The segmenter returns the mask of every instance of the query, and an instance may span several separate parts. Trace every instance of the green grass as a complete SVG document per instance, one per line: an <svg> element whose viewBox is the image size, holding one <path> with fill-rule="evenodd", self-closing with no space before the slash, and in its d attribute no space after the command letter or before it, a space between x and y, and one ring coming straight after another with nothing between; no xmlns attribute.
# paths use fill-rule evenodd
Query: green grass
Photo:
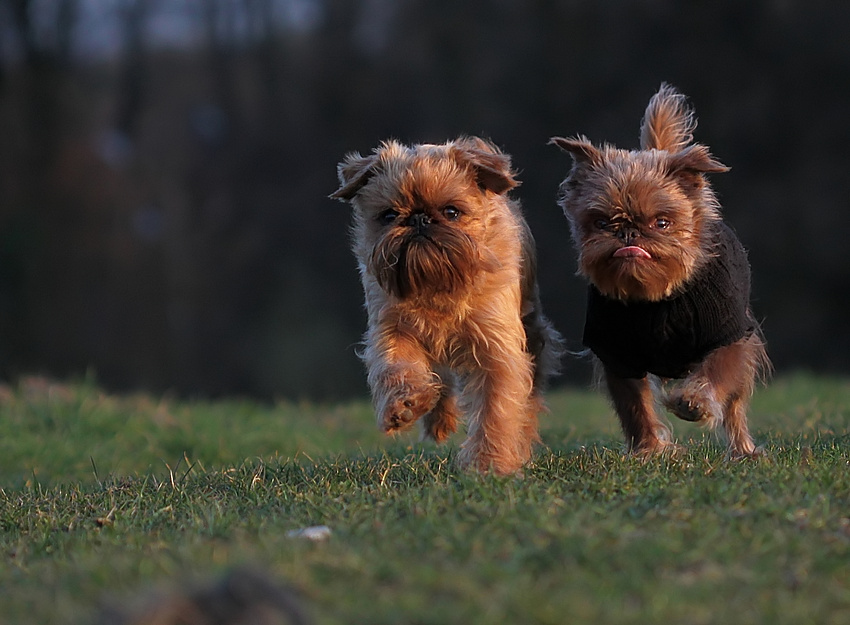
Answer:
<svg viewBox="0 0 850 625"><path fill-rule="evenodd" d="M412 436L386 441L375 432L369 405L262 404L246 401L188 402L142 396L106 396L94 383L57 384L33 378L0 393L0 623L88 623L104 600L122 602L159 586L180 587L249 564L294 587L316 623L523 623L840 624L850 619L850 381L800 375L779 379L755 396L750 419L757 439L770 452L766 460L725 462L721 445L690 424L675 422L677 436L690 450L679 458L644 462L621 455L617 424L604 399L591 392L561 391L550 396L551 414L542 418L543 447L522 479L483 478L458 473L451 464L459 439L446 448L417 444ZM322 544L287 537L288 530L325 523L334 534Z"/></svg>

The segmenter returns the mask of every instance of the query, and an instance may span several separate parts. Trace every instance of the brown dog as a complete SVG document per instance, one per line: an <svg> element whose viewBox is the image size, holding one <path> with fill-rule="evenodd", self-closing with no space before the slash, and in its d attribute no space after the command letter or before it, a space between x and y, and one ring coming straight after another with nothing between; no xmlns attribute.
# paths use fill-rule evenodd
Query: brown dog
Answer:
<svg viewBox="0 0 850 625"><path fill-rule="evenodd" d="M665 84L650 102L643 118L640 151L627 151L610 146L596 147L585 138L552 138L552 142L571 154L575 165L561 187L560 203L569 221L579 255L579 273L590 281L584 342L598 359L630 450L641 452L663 451L671 445L669 430L656 415L654 391L647 373L663 380L682 379L663 399L667 409L680 418L713 426L723 423L732 457L758 453L748 429L746 410L758 374L770 368L760 331L749 307L750 271L745 251L732 230L722 222L717 200L705 175L729 170L710 155L708 147L693 143L694 116L681 94Z"/></svg>
<svg viewBox="0 0 850 625"><path fill-rule="evenodd" d="M443 144L406 146L394 141L384 142L369 157L350 153L338 168L341 187L330 196L353 204L353 250L359 265L369 319L363 356L380 428L389 433L404 429L422 417L425 437L441 442L455 432L462 414L468 420L468 436L457 458L461 466L505 475L517 471L530 459L533 443L538 440L537 415L543 406L541 394L546 377L556 371L561 351L561 338L541 312L536 276L534 242L517 203L506 195L516 184L509 157L479 138L463 138Z"/></svg>

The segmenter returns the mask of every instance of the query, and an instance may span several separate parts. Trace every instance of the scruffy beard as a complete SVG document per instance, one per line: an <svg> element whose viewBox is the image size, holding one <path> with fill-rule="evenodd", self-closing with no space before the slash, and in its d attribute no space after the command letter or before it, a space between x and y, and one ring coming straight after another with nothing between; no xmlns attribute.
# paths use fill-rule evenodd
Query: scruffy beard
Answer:
<svg viewBox="0 0 850 625"><path fill-rule="evenodd" d="M644 245L651 258L614 258L613 254L620 247L605 241L594 241L592 237L583 244L580 260L580 272L587 277L602 294L615 299L635 301L657 301L669 297L682 287L709 258L711 254L695 241L689 245L680 245L676 242L669 241L662 244Z"/></svg>
<svg viewBox="0 0 850 625"><path fill-rule="evenodd" d="M383 237L373 251L371 259L371 269L381 287L388 293L402 299L423 295L430 296L440 293L454 293L467 287L474 277L479 266L477 245L469 236L458 230L447 228L439 228L439 232L430 232L426 234L413 234L402 232L392 232Z"/></svg>

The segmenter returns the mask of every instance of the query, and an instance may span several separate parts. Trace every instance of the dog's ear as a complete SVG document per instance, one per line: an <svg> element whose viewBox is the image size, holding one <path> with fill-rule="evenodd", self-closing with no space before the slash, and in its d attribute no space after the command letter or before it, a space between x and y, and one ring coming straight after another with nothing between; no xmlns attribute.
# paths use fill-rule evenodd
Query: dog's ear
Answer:
<svg viewBox="0 0 850 625"><path fill-rule="evenodd" d="M503 153L493 144L477 137L465 137L456 141L453 147L458 160L471 166L475 173L477 181L480 187L498 194L502 194L519 185L515 172L511 168L511 160L509 156Z"/></svg>
<svg viewBox="0 0 850 625"><path fill-rule="evenodd" d="M341 187L329 196L329 198L344 201L350 201L362 187L366 185L370 178L374 173L375 166L378 161L378 156L374 154L364 157L355 152L347 155L343 161L338 164L337 170Z"/></svg>
<svg viewBox="0 0 850 625"><path fill-rule="evenodd" d="M576 165L587 164L591 165L598 164L602 159L601 153L585 136L579 136L574 138L554 137L550 139L549 144L554 144L572 156Z"/></svg>
<svg viewBox="0 0 850 625"><path fill-rule="evenodd" d="M684 173L696 173L700 174L709 173L721 173L729 171L730 168L714 158L710 153L708 148L701 144L694 144L671 155L668 162L668 170L671 174Z"/></svg>

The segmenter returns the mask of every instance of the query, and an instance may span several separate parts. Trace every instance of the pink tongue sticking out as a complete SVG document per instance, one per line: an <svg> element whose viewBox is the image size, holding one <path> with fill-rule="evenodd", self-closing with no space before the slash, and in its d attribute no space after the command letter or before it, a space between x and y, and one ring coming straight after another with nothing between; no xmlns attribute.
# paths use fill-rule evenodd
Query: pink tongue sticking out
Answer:
<svg viewBox="0 0 850 625"><path fill-rule="evenodd" d="M648 259L652 257L647 251L640 247L636 246L629 246L618 249L612 256L619 258L643 258Z"/></svg>

